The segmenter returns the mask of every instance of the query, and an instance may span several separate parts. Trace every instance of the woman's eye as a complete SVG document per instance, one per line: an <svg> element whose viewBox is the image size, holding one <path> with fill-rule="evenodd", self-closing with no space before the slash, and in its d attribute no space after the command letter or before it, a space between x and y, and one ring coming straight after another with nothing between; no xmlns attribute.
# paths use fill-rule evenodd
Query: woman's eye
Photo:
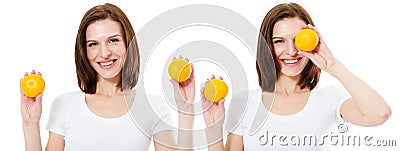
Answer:
<svg viewBox="0 0 400 151"><path fill-rule="evenodd" d="M89 47L97 46L97 43L89 43L88 46Z"/></svg>
<svg viewBox="0 0 400 151"><path fill-rule="evenodd" d="M275 44L284 43L284 41L282 40L275 40L273 43Z"/></svg>
<svg viewBox="0 0 400 151"><path fill-rule="evenodd" d="M116 38L114 38L110 40L110 43L119 42L120 40Z"/></svg>

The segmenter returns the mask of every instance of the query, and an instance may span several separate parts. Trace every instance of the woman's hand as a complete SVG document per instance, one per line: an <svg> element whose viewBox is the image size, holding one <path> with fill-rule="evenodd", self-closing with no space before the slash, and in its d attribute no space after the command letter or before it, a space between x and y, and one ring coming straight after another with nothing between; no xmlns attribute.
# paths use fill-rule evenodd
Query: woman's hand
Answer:
<svg viewBox="0 0 400 151"><path fill-rule="evenodd" d="M201 97L203 112L203 117L207 128L208 127L213 126L213 125L222 127L223 121L224 123L225 113L225 109L224 104L225 100L224 98L220 100L217 102L211 102L206 99L203 93L204 91L204 85L201 89ZM215 78L214 74L211 78L212 79L207 79L206 83L210 80L215 79ZM219 78L222 80L223 80L221 77Z"/></svg>
<svg viewBox="0 0 400 151"><path fill-rule="evenodd" d="M180 113L181 112L191 114L194 112L193 103L194 103L195 91L196 91L195 86L195 81L194 68L193 64L190 64L192 69L191 72L190 76L186 81L180 82L177 81L173 79L170 80L173 85L174 89L175 100L178 107ZM189 60L186 56L185 60L189 62ZM180 59L184 58L180 55L179 58ZM177 57L172 58L175 60L176 58Z"/></svg>
<svg viewBox="0 0 400 151"><path fill-rule="evenodd" d="M308 24L301 27L303 29L304 29L308 28L313 30L318 34L319 40L317 47L312 51L311 52L299 51L298 54L300 54L304 55L310 59L316 66L325 71L329 69L336 63L336 60L333 55L331 51L328 47L318 30L314 27L312 25Z"/></svg>
<svg viewBox="0 0 400 151"><path fill-rule="evenodd" d="M38 124L40 120L42 112L42 94L40 94L35 97L29 97L25 95L20 86L21 102L21 113L24 125L25 124ZM32 74L37 74L41 76L41 74L40 72L36 73L33 69L31 73ZM24 77L29 75L28 74L27 71L24 76ZM20 82L20 84L22 80L21 78Z"/></svg>

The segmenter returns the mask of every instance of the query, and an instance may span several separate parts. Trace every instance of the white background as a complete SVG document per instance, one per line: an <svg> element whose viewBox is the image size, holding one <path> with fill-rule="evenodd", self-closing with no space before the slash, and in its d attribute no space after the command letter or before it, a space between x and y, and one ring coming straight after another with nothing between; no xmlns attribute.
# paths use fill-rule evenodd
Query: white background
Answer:
<svg viewBox="0 0 400 151"><path fill-rule="evenodd" d="M85 11L98 4L102 4L106 1L92 1L88 2L74 1L53 2L21 1L5 1L0 7L1 20L0 27L0 46L2 69L0 76L3 81L0 87L1 96L0 115L1 122L0 131L0 150L24 150L24 143L20 113L19 81L25 72L34 69L43 73L46 85L43 101L43 113L41 123L41 134L43 146L47 143L48 133L45 129L51 104L55 97L65 92L79 90L76 78L74 60L74 47L77 30L81 19ZM313 18L314 22L336 57L340 60L354 73L370 85L383 96L392 108L393 113L391 118L384 125L369 128L353 126L348 127L350 132L360 135L370 135L378 139L397 140L397 146L400 146L400 138L397 130L400 126L399 117L399 74L398 59L400 55L398 46L400 33L398 17L400 10L394 2L389 0L352 2L343 0L325 1L294 1L306 8ZM107 1L117 5L128 15L137 33L150 20L160 14L176 7L193 4L209 4L221 6L232 10L244 16L258 29L265 15L269 9L279 3L289 1L255 1L207 0L150 0L146 1ZM334 150L399 150L399 147L366 147L362 148L348 147L335 147ZM320 84L338 82L324 73Z"/></svg>

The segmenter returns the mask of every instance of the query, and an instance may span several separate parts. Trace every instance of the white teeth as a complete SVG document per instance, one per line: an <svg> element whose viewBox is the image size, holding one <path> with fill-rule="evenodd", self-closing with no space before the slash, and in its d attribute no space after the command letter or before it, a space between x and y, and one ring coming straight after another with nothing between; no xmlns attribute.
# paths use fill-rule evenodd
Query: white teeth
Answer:
<svg viewBox="0 0 400 151"><path fill-rule="evenodd" d="M107 66L111 65L114 61L110 61L108 62L101 62L100 65L103 66Z"/></svg>
<svg viewBox="0 0 400 151"><path fill-rule="evenodd" d="M283 61L288 64L293 64L299 61L297 60L299 59L284 59Z"/></svg>

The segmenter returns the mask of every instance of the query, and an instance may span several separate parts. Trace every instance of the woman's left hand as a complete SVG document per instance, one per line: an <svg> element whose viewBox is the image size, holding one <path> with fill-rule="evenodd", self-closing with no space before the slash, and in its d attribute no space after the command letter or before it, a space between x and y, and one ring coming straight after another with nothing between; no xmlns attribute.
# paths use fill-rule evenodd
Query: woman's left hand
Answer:
<svg viewBox="0 0 400 151"><path fill-rule="evenodd" d="M180 113L181 112L190 114L194 112L193 106L196 88L195 90L195 81L194 68L193 64L190 64L192 69L191 72L190 76L186 81L180 82L177 81L173 79L170 80L173 85L174 89L175 100ZM186 56L185 60L189 62L188 58ZM183 58L180 54L179 59L183 59ZM177 57L172 58L175 60L176 58Z"/></svg>
<svg viewBox="0 0 400 151"><path fill-rule="evenodd" d="M319 40L317 47L312 51L311 52L299 51L298 54L300 54L304 55L310 59L316 66L325 71L331 67L336 63L336 60L333 55L331 51L328 47L318 30L314 27L312 25L308 24L309 25L304 25L300 28L304 29L308 28L313 30L318 34Z"/></svg>

